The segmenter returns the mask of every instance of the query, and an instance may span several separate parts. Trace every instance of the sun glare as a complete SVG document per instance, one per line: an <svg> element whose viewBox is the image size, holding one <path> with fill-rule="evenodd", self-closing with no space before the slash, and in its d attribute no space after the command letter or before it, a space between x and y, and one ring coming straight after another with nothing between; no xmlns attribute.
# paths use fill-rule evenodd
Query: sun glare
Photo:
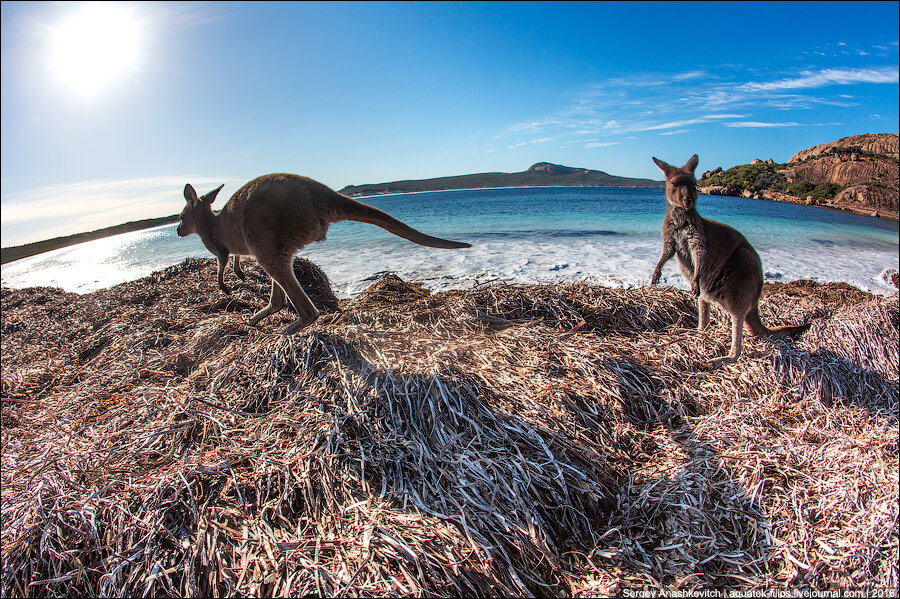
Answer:
<svg viewBox="0 0 900 599"><path fill-rule="evenodd" d="M70 91L86 97L91 97L104 90L113 82L129 71L137 68L139 44L140 23L131 10L111 2L98 2L88 4L70 16L51 32L50 66L52 71Z"/></svg>

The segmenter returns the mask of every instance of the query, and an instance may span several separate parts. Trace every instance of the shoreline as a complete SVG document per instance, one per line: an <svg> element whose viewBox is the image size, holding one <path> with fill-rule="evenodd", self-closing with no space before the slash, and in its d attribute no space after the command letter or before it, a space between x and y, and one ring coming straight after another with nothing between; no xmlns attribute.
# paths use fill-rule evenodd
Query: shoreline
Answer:
<svg viewBox="0 0 900 599"><path fill-rule="evenodd" d="M154 228L172 224L178 221L178 214L169 216L138 220L99 229L20 245L0 248L0 265L6 264L77 244L122 234ZM747 198L741 195L708 194L698 187L698 193L702 195L764 200L795 204L816 208L822 208L896 222L900 222L900 217L893 213L886 214L873 210L829 204L809 204L799 198L793 199L762 196ZM664 189L639 186L539 186L520 185L518 186L443 189L348 196L356 199L410 195L414 194L485 190L567 188L572 189L584 188L635 189L657 190L664 194Z"/></svg>
<svg viewBox="0 0 900 599"><path fill-rule="evenodd" d="M0 264L5 264L51 251L90 241L101 239L113 236L172 224L178 221L179 215L171 215L163 217L159 217L128 222L87 232L78 233L20 245L0 248Z"/></svg>
<svg viewBox="0 0 900 599"><path fill-rule="evenodd" d="M823 208L836 211L849 213L896 222L900 222L900 213L879 211L874 209L864 208L858 208L851 205L834 204L830 202L811 204L799 197L779 193L780 198L772 196L772 192L765 191L749 197L742 195L730 195L717 193L715 194L704 191L706 188L698 186L697 190L699 194L706 195L712 197L729 197L745 199L754 199L788 203L806 206L813 208Z"/></svg>
<svg viewBox="0 0 900 599"><path fill-rule="evenodd" d="M618 292L654 288L660 286L686 291L676 283L683 276L673 272L676 282L666 282L666 278L655 286L646 281L631 284L606 282L588 277L576 278L562 278L541 282L503 278L484 280L478 278L460 277L457 285L428 288L429 279L421 280L410 279L412 284L422 287L432 295L451 293L467 293L482 287L496 284L511 288L544 287L563 285L581 285ZM795 285L843 286L873 297L888 297L900 290L900 272L890 267L883 270L879 279L885 288L869 287L836 277L828 279L807 276L785 279L781 277L763 277L764 293L766 288ZM144 280L154 280L171 270L201 265L214 271L216 267L216 259L211 257L191 257L134 278L87 290L68 290L57 285L9 286L5 284L0 287L4 292L24 292L43 289L84 297L107 293L116 288L137 284ZM351 303L366 293L366 289L348 293L335 291L336 296L341 303ZM382 271L369 279L369 287L387 278L396 277L397 273L393 271ZM243 262L244 268L259 269L255 258ZM306 261L307 259L297 255L294 260Z"/></svg>
<svg viewBox="0 0 900 599"><path fill-rule="evenodd" d="M663 188L643 186L609 186L587 185L516 185L514 186L460 188L394 192L349 195L347 196L355 199L399 195L461 191L492 190L517 189L536 189L559 188L567 188L571 189L586 188L597 189L595 188L614 189L638 189L657 190L664 193L665 189Z"/></svg>

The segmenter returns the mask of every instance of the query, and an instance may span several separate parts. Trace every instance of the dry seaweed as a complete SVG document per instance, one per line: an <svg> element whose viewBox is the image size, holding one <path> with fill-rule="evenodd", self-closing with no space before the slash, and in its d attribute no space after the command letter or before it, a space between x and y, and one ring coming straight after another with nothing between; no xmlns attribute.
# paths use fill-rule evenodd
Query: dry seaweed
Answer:
<svg viewBox="0 0 900 599"><path fill-rule="evenodd" d="M811 330L795 342L749 338L740 362L709 373L704 360L721 353L730 340L728 318L715 309L711 329L699 334L690 294L663 286L619 290L576 284L537 286L490 285L433 295L393 278L291 338L276 333L293 317L286 311L252 328L247 318L267 300L268 278L250 263L247 280L226 297L217 289L214 261L192 259L147 278L83 296L52 289L2 290L2 595L7 596L287 595L380 596L534 595L591 596L641 588L698 589L895 588L898 582L898 296L872 297L833 285L768 286L760 310L772 325L814 320Z"/></svg>

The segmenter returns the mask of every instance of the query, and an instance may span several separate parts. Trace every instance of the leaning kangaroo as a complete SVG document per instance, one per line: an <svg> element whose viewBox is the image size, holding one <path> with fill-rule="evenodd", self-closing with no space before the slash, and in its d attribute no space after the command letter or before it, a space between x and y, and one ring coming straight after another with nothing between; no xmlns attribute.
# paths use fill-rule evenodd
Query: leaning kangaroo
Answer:
<svg viewBox="0 0 900 599"><path fill-rule="evenodd" d="M269 304L253 315L250 321L252 325L284 308L286 293L298 314L298 318L283 330L283 334L291 334L313 323L320 314L298 283L292 268L295 252L311 242L324 240L330 223L348 220L377 225L396 235L422 245L439 248L467 248L470 244L450 241L426 235L377 209L335 192L326 186L309 178L290 174L268 174L252 180L236 192L218 213L212 213L211 204L223 185L199 198L190 184L185 186L184 193L187 204L181 214L177 232L180 237L198 233L204 244L218 259L218 282L223 291L230 292L224 281L224 271L230 254L234 254L234 271L240 278L244 278L239 265L239 256L253 255L272 280Z"/></svg>
<svg viewBox="0 0 900 599"><path fill-rule="evenodd" d="M698 299L698 330L705 330L709 321L709 302L716 301L730 314L732 321L732 344L729 356L710 361L712 366L736 361L741 353L743 326L751 335L788 336L803 332L809 328L810 324L769 329L762 322L759 315L758 304L763 282L761 262L757 253L741 233L727 225L700 217L696 209L697 195L694 173L699 160L695 153L683 167L677 168L653 157L655 164L665 173L667 208L662 227L663 249L661 258L654 271L651 284L658 283L663 265L675 254L684 277L690 281L692 292Z"/></svg>

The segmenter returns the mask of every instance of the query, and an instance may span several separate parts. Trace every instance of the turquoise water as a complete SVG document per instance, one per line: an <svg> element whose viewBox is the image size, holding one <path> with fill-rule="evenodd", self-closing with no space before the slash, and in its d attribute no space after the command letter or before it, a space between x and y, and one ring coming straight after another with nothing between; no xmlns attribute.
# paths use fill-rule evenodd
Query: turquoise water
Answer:
<svg viewBox="0 0 900 599"><path fill-rule="evenodd" d="M492 279L524 284L574 280L614 286L646 285L662 249L660 230L666 204L663 191L638 188L548 187L443 191L362 198L429 235L470 242L472 249L444 250L421 247L371 225L346 222L332 225L326 241L305 247L298 253L323 267L339 295L353 296L385 272L394 272L406 280L420 281L433 290L463 288ZM882 280L885 269L898 269L898 224L892 221L781 202L702 195L697 206L702 216L729 224L742 232L761 255L766 280L812 279L822 281L844 281L875 293L894 290ZM197 236L178 238L172 225L81 244L5 265L2 269L3 286L57 285L71 291L84 292L137 278L190 257L211 257ZM663 282L686 288L673 259L663 270Z"/></svg>

